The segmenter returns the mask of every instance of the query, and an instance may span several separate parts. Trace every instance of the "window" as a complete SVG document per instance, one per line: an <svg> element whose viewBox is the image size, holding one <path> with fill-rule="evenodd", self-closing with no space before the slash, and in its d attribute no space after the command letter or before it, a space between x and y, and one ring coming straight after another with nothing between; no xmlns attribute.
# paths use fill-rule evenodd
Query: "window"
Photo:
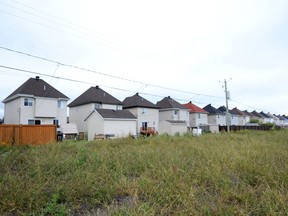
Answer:
<svg viewBox="0 0 288 216"><path fill-rule="evenodd" d="M147 109L146 108L142 108L142 114L146 114L147 113Z"/></svg>
<svg viewBox="0 0 288 216"><path fill-rule="evenodd" d="M99 103L95 103L94 108L97 109L101 109L102 107L103 106Z"/></svg>
<svg viewBox="0 0 288 216"><path fill-rule="evenodd" d="M201 119L201 115L202 114L198 113L198 118Z"/></svg>
<svg viewBox="0 0 288 216"><path fill-rule="evenodd" d="M143 130L147 130L148 123L146 122L142 122L142 128Z"/></svg>
<svg viewBox="0 0 288 216"><path fill-rule="evenodd" d="M62 100L58 100L58 108L64 108L64 101Z"/></svg>
<svg viewBox="0 0 288 216"><path fill-rule="evenodd" d="M33 106L33 99L31 98L24 98L24 106Z"/></svg>
<svg viewBox="0 0 288 216"><path fill-rule="evenodd" d="M41 125L41 120L30 120L32 119L28 120L28 125Z"/></svg>
<svg viewBox="0 0 288 216"><path fill-rule="evenodd" d="M54 121L53 119L53 124L58 126L59 124L59 120L55 119Z"/></svg>
<svg viewBox="0 0 288 216"><path fill-rule="evenodd" d="M174 110L174 115L178 115L178 110Z"/></svg>

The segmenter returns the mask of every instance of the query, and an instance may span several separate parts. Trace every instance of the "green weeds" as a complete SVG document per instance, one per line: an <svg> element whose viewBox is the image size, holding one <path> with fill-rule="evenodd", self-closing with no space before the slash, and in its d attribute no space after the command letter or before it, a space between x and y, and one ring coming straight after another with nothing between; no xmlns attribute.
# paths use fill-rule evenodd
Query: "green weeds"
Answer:
<svg viewBox="0 0 288 216"><path fill-rule="evenodd" d="M216 134L208 134L198 137L193 137L188 135L171 137L167 135L151 137L143 139L132 139L132 138L91 142L66 142L50 145L31 147L0 147L0 214L13 215L116 215L288 215L288 188L288 135L287 130L282 131L254 132L247 131L243 132Z"/></svg>

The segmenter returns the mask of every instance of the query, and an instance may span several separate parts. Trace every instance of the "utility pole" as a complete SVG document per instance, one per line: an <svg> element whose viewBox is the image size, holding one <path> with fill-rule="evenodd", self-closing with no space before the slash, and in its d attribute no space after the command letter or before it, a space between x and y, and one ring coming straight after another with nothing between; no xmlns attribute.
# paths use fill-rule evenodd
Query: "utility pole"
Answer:
<svg viewBox="0 0 288 216"><path fill-rule="evenodd" d="M226 118L227 132L230 132L230 117L229 113L228 100L230 99L230 95L228 95L227 86L227 82L225 78L224 81L225 92L226 106Z"/></svg>

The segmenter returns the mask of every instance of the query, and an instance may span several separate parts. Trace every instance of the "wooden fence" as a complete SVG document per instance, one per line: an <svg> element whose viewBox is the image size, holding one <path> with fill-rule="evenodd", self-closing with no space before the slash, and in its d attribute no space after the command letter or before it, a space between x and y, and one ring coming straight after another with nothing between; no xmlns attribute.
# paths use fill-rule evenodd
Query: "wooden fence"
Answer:
<svg viewBox="0 0 288 216"><path fill-rule="evenodd" d="M262 125L258 126L237 126L233 125L231 126L230 127L230 131L234 131L247 130L257 130L266 131L271 129L273 127L271 126ZM227 131L227 126L219 126L219 131Z"/></svg>
<svg viewBox="0 0 288 216"><path fill-rule="evenodd" d="M2 124L4 125L0 125L0 144L5 145L38 145L51 143L55 143L57 140L56 138L57 134L57 130L56 125L18 125Z"/></svg>

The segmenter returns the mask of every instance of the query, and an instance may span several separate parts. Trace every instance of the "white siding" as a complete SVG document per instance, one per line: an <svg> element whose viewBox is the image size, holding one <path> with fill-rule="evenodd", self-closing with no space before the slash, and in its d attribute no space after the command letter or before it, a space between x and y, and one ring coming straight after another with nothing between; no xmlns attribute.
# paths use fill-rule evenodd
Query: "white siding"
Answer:
<svg viewBox="0 0 288 216"><path fill-rule="evenodd" d="M20 112L21 107L21 98L18 98L11 101L5 103L4 110L4 124L19 124L21 122L21 113L17 111L18 108ZM19 121L20 119L20 122Z"/></svg>
<svg viewBox="0 0 288 216"><path fill-rule="evenodd" d="M226 125L226 119L225 115L208 115L208 124L215 125L219 125L223 126Z"/></svg>
<svg viewBox="0 0 288 216"><path fill-rule="evenodd" d="M57 111L58 107L57 100L53 99L41 98L36 98L35 103L35 117L45 117L56 118L57 116Z"/></svg>
<svg viewBox="0 0 288 216"><path fill-rule="evenodd" d="M189 116L190 117L189 120L190 120L189 122L189 126L192 127L196 127L200 125L207 125L208 123L208 115L205 113L190 113Z"/></svg>
<svg viewBox="0 0 288 216"><path fill-rule="evenodd" d="M104 123L104 134L112 134L116 137L114 138L125 137L131 135L135 136L136 134L136 119L134 120L115 119L113 120L105 120Z"/></svg>
<svg viewBox="0 0 288 216"><path fill-rule="evenodd" d="M86 134L89 141L94 140L95 135L98 134L104 134L104 122L103 118L98 114L99 113L93 112L93 114L88 118L86 122L87 122L87 129L86 131L82 131Z"/></svg>
<svg viewBox="0 0 288 216"><path fill-rule="evenodd" d="M188 110L184 109L170 109L168 110L159 110L159 120L160 122L164 120L173 120L178 121L178 120L187 122L187 126L188 126L189 118L189 114ZM176 111L176 115L175 113Z"/></svg>
<svg viewBox="0 0 288 216"><path fill-rule="evenodd" d="M79 132L83 132L87 131L87 123L85 122L84 121L93 110L94 108L94 104L90 103L92 104L87 104L79 106L74 107L70 107L69 110L69 122L71 123L75 123L77 126Z"/></svg>
<svg viewBox="0 0 288 216"><path fill-rule="evenodd" d="M239 125L239 117L236 115L230 115L231 123L229 124L234 125Z"/></svg>
<svg viewBox="0 0 288 216"><path fill-rule="evenodd" d="M159 128L159 113L158 109L149 108L145 108L145 112L143 112L143 108L138 107L136 108L131 108L125 109L129 111L133 114L133 115L137 117L137 133L139 133L142 126L142 122L147 122L147 127L154 127L158 132Z"/></svg>
<svg viewBox="0 0 288 216"><path fill-rule="evenodd" d="M176 133L183 134L187 132L187 125L184 123L171 123L167 121L164 120L159 123L159 134L163 134L166 133L170 135L175 135Z"/></svg>

